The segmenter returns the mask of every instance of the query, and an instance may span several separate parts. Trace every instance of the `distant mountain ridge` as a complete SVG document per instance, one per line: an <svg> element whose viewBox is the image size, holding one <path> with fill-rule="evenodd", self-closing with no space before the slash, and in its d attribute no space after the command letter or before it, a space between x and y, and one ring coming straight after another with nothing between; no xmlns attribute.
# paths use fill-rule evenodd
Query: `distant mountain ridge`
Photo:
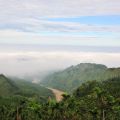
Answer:
<svg viewBox="0 0 120 120"><path fill-rule="evenodd" d="M82 63L75 66L72 66L62 71L58 72L57 72L48 76L41 82L42 84L47 86L50 87L62 90L69 92L73 91L75 89L80 86L83 82L95 80L99 81L104 80L106 80L110 78L114 78L115 77L120 76L120 68L107 68L107 66L101 64L89 63Z"/></svg>

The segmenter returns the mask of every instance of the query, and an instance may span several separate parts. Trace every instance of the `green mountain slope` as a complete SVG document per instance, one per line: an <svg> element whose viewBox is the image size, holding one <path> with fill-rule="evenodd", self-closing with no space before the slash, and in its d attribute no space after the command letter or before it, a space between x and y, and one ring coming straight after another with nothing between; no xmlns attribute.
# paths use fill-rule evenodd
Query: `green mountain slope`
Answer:
<svg viewBox="0 0 120 120"><path fill-rule="evenodd" d="M20 88L20 91L18 93L19 95L29 97L33 97L39 99L46 100L50 97L52 97L53 99L54 96L51 90L48 89L39 85L40 84L35 84L27 81L21 80L14 80L15 84Z"/></svg>
<svg viewBox="0 0 120 120"><path fill-rule="evenodd" d="M33 98L41 101L42 100L44 101L48 99L49 95L51 97L54 97L53 93L49 89L39 86L41 85L34 84L30 82L27 82L23 80L12 80L3 75L0 75L0 96L2 97L17 96L19 95L20 96L31 98Z"/></svg>
<svg viewBox="0 0 120 120"><path fill-rule="evenodd" d="M87 81L95 80L99 81L100 80L104 80L115 77L120 76L120 68L108 68L104 65L98 64L85 63L81 63L81 64L74 66L72 66L62 71L58 72L55 73L46 77L41 83L44 85L54 88L62 90L69 92L73 91L75 89L81 85L83 83Z"/></svg>
<svg viewBox="0 0 120 120"><path fill-rule="evenodd" d="M1 73L0 78L0 96L4 96L13 95L20 89L15 85L15 83L3 75Z"/></svg>
<svg viewBox="0 0 120 120"><path fill-rule="evenodd" d="M98 89L98 87L103 89L114 97L116 98L120 98L120 91L119 93L120 89L120 77L115 77L114 79L114 77L109 79L102 81L97 82L99 81L89 81L84 83L80 86L73 92L74 96L79 97L79 98L82 97L87 96L85 95L91 94L97 87Z"/></svg>

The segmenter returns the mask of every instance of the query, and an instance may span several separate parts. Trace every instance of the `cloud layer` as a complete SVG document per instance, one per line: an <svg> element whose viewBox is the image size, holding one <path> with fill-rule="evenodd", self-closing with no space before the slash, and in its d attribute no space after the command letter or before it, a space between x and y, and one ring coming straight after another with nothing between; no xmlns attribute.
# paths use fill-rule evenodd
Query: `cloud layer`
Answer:
<svg viewBox="0 0 120 120"><path fill-rule="evenodd" d="M11 75L17 75L22 76L20 75L35 73L41 71L45 71L62 69L67 67L71 65L79 64L81 62L93 62L105 64L110 67L115 66L119 66L120 64L119 59L120 61L120 34L119 36L120 30L120 24L108 24L110 25L102 24L96 24L94 23L90 24L86 23L74 22L68 19L68 21L53 21L49 19L53 18L71 18L85 16L101 16L120 16L120 0L0 0L0 43L3 46L0 46L0 73L5 73ZM8 45L6 44L31 44L31 45L35 44L48 45L47 48L51 45L56 45L56 47L53 51L50 47L51 51L43 49L45 46L41 47L36 48L36 51L34 51L35 47L27 48L24 49L18 46L17 46L9 51L9 45L5 48L3 44ZM79 50L79 46L96 46L89 49L87 47L83 50ZM111 49L107 50L106 46L113 46L115 50ZM66 46L75 46L67 50ZM99 51L98 45L104 48ZM59 45L64 47L57 48ZM76 50L73 49L78 49L78 51ZM39 48L41 49L39 52Z"/></svg>
<svg viewBox="0 0 120 120"><path fill-rule="evenodd" d="M1 30L0 33L0 44L4 43L5 44L33 44L50 45L64 45L87 46L111 46L118 47L120 46L120 42L119 38L120 38L119 34L110 33L106 34L102 33L102 34L85 35L79 34L81 35L77 34L67 33L69 34L62 33L62 35L58 34L51 33L48 35L49 34L32 33L20 32L13 30Z"/></svg>
<svg viewBox="0 0 120 120"><path fill-rule="evenodd" d="M40 18L41 17L49 17L47 16L53 17L62 16L66 17L71 16L81 16L100 15L120 15L120 1L118 0L81 0L56 0L58 1L54 0L49 1L47 0L18 0L20 1L14 0L10 0L4 1L6 0L0 0L0 10L3 16L10 17L11 14L12 18L15 14L15 17L28 16L30 17L33 16Z"/></svg>
<svg viewBox="0 0 120 120"><path fill-rule="evenodd" d="M15 75L19 76L30 75L38 73L51 71L64 69L65 68L69 66L78 64L82 62L84 62L99 63L104 64L110 67L116 67L120 65L120 53L106 53L82 52L63 52L57 51L55 52L12 52L10 53L0 52L0 73L4 73L8 75Z"/></svg>
<svg viewBox="0 0 120 120"><path fill-rule="evenodd" d="M59 17L67 17L86 16L90 16L109 15L120 15L120 1L118 0L69 0L50 0L52 1L44 0L18 0L20 1L14 0L10 0L4 1L6 0L0 0L0 29L9 29L26 32L44 32L48 31L53 32L83 32L90 31L95 32L93 31L102 32L120 32L120 26L114 26L110 25L106 26L103 25L99 26L92 24L93 25L84 24L69 22L53 22L46 19L46 18Z"/></svg>

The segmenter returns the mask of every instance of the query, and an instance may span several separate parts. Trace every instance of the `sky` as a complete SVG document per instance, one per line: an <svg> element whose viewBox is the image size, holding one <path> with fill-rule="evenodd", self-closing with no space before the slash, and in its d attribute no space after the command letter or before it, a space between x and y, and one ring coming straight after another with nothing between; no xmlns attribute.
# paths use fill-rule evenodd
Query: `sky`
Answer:
<svg viewBox="0 0 120 120"><path fill-rule="evenodd" d="M71 65L75 65L81 62L94 62L104 64L110 67L119 67L120 65L120 18L120 0L58 0L0 0L0 72L13 75L18 75L36 73L36 72L63 69Z"/></svg>

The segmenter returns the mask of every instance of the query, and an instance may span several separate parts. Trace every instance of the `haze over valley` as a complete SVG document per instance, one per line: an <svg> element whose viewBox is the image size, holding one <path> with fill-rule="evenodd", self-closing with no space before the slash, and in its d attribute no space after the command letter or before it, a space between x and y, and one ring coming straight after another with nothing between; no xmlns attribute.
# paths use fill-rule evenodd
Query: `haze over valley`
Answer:
<svg viewBox="0 0 120 120"><path fill-rule="evenodd" d="M120 120L120 0L0 0L0 120Z"/></svg>
<svg viewBox="0 0 120 120"><path fill-rule="evenodd" d="M24 77L28 77L33 75L35 77L39 76L39 79L46 75L47 74L52 73L56 71L62 70L72 65L76 65L80 63L93 63L104 64L109 67L119 67L120 63L120 52L119 47L106 47L82 46L68 46L44 45L13 45L9 44L5 45L5 44L0 46L0 73L7 74L5 75L11 76Z"/></svg>

